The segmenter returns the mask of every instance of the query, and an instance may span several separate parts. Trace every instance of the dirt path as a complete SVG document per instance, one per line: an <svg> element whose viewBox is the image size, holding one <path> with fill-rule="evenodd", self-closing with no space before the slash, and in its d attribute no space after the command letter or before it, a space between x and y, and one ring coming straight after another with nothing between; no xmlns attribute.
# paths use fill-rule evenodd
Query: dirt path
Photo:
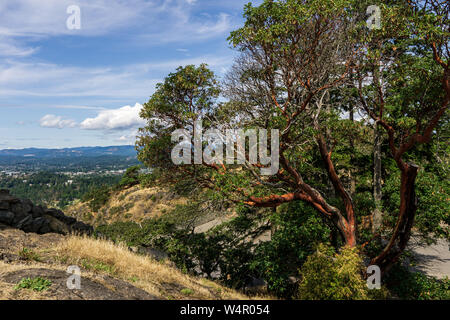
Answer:
<svg viewBox="0 0 450 320"><path fill-rule="evenodd" d="M409 247L414 253L414 259L416 262L415 269L424 273L430 276L433 276L439 278L450 277L450 256L449 243L444 240L439 240L437 244L428 246L419 245L417 240L411 239Z"/></svg>

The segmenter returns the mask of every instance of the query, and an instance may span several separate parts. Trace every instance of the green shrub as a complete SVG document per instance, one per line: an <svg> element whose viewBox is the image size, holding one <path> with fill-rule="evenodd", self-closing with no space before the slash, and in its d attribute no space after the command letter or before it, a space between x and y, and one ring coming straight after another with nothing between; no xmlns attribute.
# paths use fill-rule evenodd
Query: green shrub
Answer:
<svg viewBox="0 0 450 320"><path fill-rule="evenodd" d="M364 300L368 299L368 290L365 282L362 277L363 267L362 260L355 249L343 247L341 253L336 254L333 248L321 244L315 253L308 258L301 270L301 275L302 279L298 291L298 298L306 300Z"/></svg>
<svg viewBox="0 0 450 320"><path fill-rule="evenodd" d="M314 253L316 248L316 244L329 241L331 232L329 227L321 223L321 218L312 208L302 203L298 202L282 205L271 217L271 224L274 231L271 241L260 243L255 250L255 256L252 260L252 270L255 277L262 278L266 281L269 292L281 298L290 298L295 295L298 289L296 283L292 281L292 277L299 278L299 269L305 262L308 256Z"/></svg>
<svg viewBox="0 0 450 320"><path fill-rule="evenodd" d="M30 261L35 261L40 262L41 260L40 256L31 249L25 247L21 250L20 250L18 254L22 259Z"/></svg>
<svg viewBox="0 0 450 320"><path fill-rule="evenodd" d="M174 234L174 226L171 224L159 219L150 219L141 223L140 225L134 222L116 222L109 225L103 225L96 228L93 235L99 238L106 238L118 243L123 242L130 246L144 246L161 248L165 245L171 234Z"/></svg>
<svg viewBox="0 0 450 320"><path fill-rule="evenodd" d="M115 270L115 267L104 263L103 262L91 259L82 259L81 262L82 267L88 270L101 271L111 274L114 274Z"/></svg>
<svg viewBox="0 0 450 320"><path fill-rule="evenodd" d="M101 187L94 188L84 195L82 199L83 202L88 202L89 207L92 211L96 212L109 201L111 194L111 189L107 186L99 186Z"/></svg>
<svg viewBox="0 0 450 320"><path fill-rule="evenodd" d="M194 292L193 290L188 288L185 288L180 291L183 295L189 296L193 294Z"/></svg>
<svg viewBox="0 0 450 320"><path fill-rule="evenodd" d="M51 286L52 282L49 280L39 277L35 278L24 278L13 288L16 290L27 289L31 289L31 290L40 292L46 290Z"/></svg>
<svg viewBox="0 0 450 320"><path fill-rule="evenodd" d="M140 164L139 166L134 166L127 169L121 180L114 188L116 190L122 190L140 184L140 176L139 172L141 168Z"/></svg>
<svg viewBox="0 0 450 320"><path fill-rule="evenodd" d="M410 272L407 268L397 264L391 270L386 277L385 281L391 293L402 299L415 300L450 300L450 280L447 278L440 280L436 278L425 275L419 272Z"/></svg>
<svg viewBox="0 0 450 320"><path fill-rule="evenodd" d="M427 172L424 170L419 170L415 187L415 191L418 199L417 209L414 223L414 227L423 238L429 243L434 243L437 238L440 237L450 240L450 201L448 201L448 195L450 192L450 180L441 177L434 172ZM389 176L383 188L383 203L385 215L385 221L391 228L395 225L398 214L398 210L400 201L400 173L397 171Z"/></svg>
<svg viewBox="0 0 450 320"><path fill-rule="evenodd" d="M155 185L156 182L161 176L160 170L156 169L155 169L149 174L142 174L139 176L139 180L141 187L145 188L149 188Z"/></svg>
<svg viewBox="0 0 450 320"><path fill-rule="evenodd" d="M123 212L123 207L119 206L115 206L117 207L112 207L109 212L112 215L116 215L122 212Z"/></svg>

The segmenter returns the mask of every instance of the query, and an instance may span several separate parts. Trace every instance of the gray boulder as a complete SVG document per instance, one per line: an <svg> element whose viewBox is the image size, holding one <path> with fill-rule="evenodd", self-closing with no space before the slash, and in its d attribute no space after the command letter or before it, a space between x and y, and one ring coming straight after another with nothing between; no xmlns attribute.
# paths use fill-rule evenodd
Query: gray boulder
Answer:
<svg viewBox="0 0 450 320"><path fill-rule="evenodd" d="M87 234L89 235L93 233L93 227L82 222L78 221L77 221L71 226L72 232L76 233Z"/></svg>
<svg viewBox="0 0 450 320"><path fill-rule="evenodd" d="M17 203L13 203L11 206L11 211L15 213L19 213L26 214L31 213L33 206L33 205L30 200L21 200Z"/></svg>
<svg viewBox="0 0 450 320"><path fill-rule="evenodd" d="M0 210L0 223L3 223L9 225L11 224L14 218L14 213L13 213L9 211Z"/></svg>
<svg viewBox="0 0 450 320"><path fill-rule="evenodd" d="M31 215L28 215L15 225L15 227L22 230L26 232L31 232L31 230L30 230L33 223L33 219Z"/></svg>
<svg viewBox="0 0 450 320"><path fill-rule="evenodd" d="M33 206L32 214L33 218L38 218L43 216L44 212L45 212L43 207L39 205L35 206Z"/></svg>
<svg viewBox="0 0 450 320"><path fill-rule="evenodd" d="M5 202L1 201L0 202L0 210L9 210L10 208L10 204L8 202L4 201Z"/></svg>
<svg viewBox="0 0 450 320"><path fill-rule="evenodd" d="M94 231L92 227L76 220L75 218L67 216L60 210L52 208L49 209L42 206L35 206L30 200L26 199L21 200L11 195L8 190L1 189L0 192L0 222L26 232L30 232L42 234L53 232L66 235L71 233L84 234L90 234Z"/></svg>

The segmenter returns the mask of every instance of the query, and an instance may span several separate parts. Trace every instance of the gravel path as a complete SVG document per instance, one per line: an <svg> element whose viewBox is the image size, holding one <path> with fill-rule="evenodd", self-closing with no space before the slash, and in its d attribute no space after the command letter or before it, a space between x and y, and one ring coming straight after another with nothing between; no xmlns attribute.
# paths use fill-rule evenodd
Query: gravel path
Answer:
<svg viewBox="0 0 450 320"><path fill-rule="evenodd" d="M433 276L439 278L450 277L450 256L449 243L445 240L440 240L434 245L428 246L418 245L416 239L411 239L409 247L413 252L415 256L416 264L414 268L415 269L424 273L428 275Z"/></svg>

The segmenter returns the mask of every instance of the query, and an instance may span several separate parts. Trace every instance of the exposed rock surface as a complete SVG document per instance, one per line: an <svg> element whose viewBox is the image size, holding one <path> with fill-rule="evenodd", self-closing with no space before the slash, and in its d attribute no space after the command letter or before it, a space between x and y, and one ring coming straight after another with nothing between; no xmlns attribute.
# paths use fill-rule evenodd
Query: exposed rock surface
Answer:
<svg viewBox="0 0 450 320"><path fill-rule="evenodd" d="M74 290L68 289L66 284L68 276L66 272L60 270L40 268L28 268L7 273L0 277L0 281L13 285L18 283L22 278L32 278L41 277L51 281L49 289L42 293L42 298L48 299L69 300L155 300L158 299L145 291L134 286L124 281L107 276L103 276L103 279L95 281L82 277L81 280L81 290Z"/></svg>
<svg viewBox="0 0 450 320"><path fill-rule="evenodd" d="M33 204L29 199L20 199L11 195L8 190L0 189L0 222L7 225L27 232L31 232L41 234L51 233L68 234L72 233L83 234L89 234L93 231L92 227L76 220L75 218L66 216L62 211Z"/></svg>

